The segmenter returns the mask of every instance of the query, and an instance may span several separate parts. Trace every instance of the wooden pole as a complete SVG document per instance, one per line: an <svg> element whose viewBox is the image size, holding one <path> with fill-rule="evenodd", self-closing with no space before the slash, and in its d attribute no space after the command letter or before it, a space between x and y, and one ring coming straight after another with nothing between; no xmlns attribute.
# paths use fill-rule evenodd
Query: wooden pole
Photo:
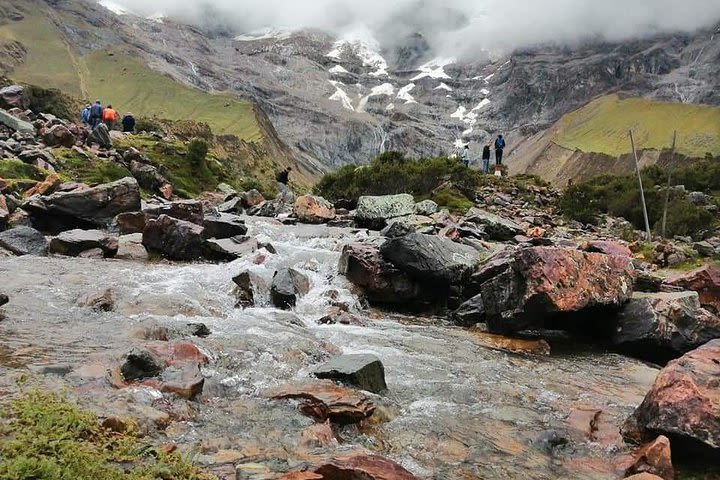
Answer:
<svg viewBox="0 0 720 480"><path fill-rule="evenodd" d="M670 193L671 189L672 171L674 164L677 132L674 130L671 150L670 157L670 161L668 165L668 181L665 198L663 212L661 229L661 233L662 237L666 237L666 230L667 214L669 203Z"/></svg>
<svg viewBox="0 0 720 480"><path fill-rule="evenodd" d="M638 157L637 156L637 152L635 148L634 140L632 130L630 130L629 133L632 148L636 166L636 170L638 178L643 212L645 225L646 229L647 241L652 241L652 236L650 228L648 215L644 192L641 175Z"/></svg>

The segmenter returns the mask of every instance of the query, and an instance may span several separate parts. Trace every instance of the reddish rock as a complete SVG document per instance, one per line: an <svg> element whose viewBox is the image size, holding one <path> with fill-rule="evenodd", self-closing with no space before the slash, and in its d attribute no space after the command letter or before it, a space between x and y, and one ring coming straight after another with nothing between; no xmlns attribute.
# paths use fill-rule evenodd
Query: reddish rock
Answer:
<svg viewBox="0 0 720 480"><path fill-rule="evenodd" d="M538 355L549 355L551 351L550 345L543 339L528 339L512 338L476 330L472 330L473 336L484 346L491 349L504 351L512 353Z"/></svg>
<svg viewBox="0 0 720 480"><path fill-rule="evenodd" d="M191 343L184 342L180 343L156 342L145 346L149 351L164 361L167 366L180 367L189 364L208 364L209 360L207 356L201 352L197 346Z"/></svg>
<svg viewBox="0 0 720 480"><path fill-rule="evenodd" d="M293 212L300 222L312 224L317 224L326 223L336 217L335 209L331 203L321 197L309 195L304 195L297 198L294 204Z"/></svg>
<svg viewBox="0 0 720 480"><path fill-rule="evenodd" d="M323 476L316 473L311 472L307 471L300 472L291 472L284 475L277 480L323 480Z"/></svg>
<svg viewBox="0 0 720 480"><path fill-rule="evenodd" d="M152 219L148 221L143 231L143 245L150 251L155 251L172 260L196 260L202 257L206 253L205 240L203 235L204 231L203 227L193 223L168 216L163 214L156 219Z"/></svg>
<svg viewBox="0 0 720 480"><path fill-rule="evenodd" d="M544 238L547 232L546 229L544 229L540 227L533 227L526 230L525 235L530 238Z"/></svg>
<svg viewBox="0 0 720 480"><path fill-rule="evenodd" d="M125 235L138 233L142 233L146 225L146 217L145 213L139 211L137 212L127 212L119 214L116 218L114 222L118 229L121 235Z"/></svg>
<svg viewBox="0 0 720 480"><path fill-rule="evenodd" d="M461 242L461 234L458 228L454 226L448 226L443 228L438 232L438 236L447 238L454 242Z"/></svg>
<svg viewBox="0 0 720 480"><path fill-rule="evenodd" d="M370 416L375 410L374 404L363 394L356 390L340 386L330 381L319 381L293 385L286 385L269 390L266 395L273 399L294 399L301 400L301 410L304 414L322 422L328 419L335 423L356 423Z"/></svg>
<svg viewBox="0 0 720 480"><path fill-rule="evenodd" d="M259 205L265 201L265 199L261 193L254 189L247 192L242 193L240 197L241 198L242 206L246 209L248 209Z"/></svg>
<svg viewBox="0 0 720 480"><path fill-rule="evenodd" d="M625 480L664 480L660 477L649 473L642 473L634 475L627 477L626 476Z"/></svg>
<svg viewBox="0 0 720 480"><path fill-rule="evenodd" d="M33 195L46 195L52 193L59 187L62 182L61 181L57 174L52 174L48 176L43 181L39 182L33 187L23 193L23 196L27 198Z"/></svg>
<svg viewBox="0 0 720 480"><path fill-rule="evenodd" d="M337 446L338 442L334 435L331 423L328 421L314 424L304 430L301 435L302 442L305 446L312 447L318 447Z"/></svg>
<svg viewBox="0 0 720 480"><path fill-rule="evenodd" d="M164 371L161 376L161 381L159 389L163 392L172 393L189 400L193 399L202 393L204 385L204 379L202 376L198 365L187 364L181 368L169 368Z"/></svg>
<svg viewBox="0 0 720 480"><path fill-rule="evenodd" d="M10 217L10 214L8 206L4 196L0 194L0 228L3 228L7 224Z"/></svg>
<svg viewBox="0 0 720 480"><path fill-rule="evenodd" d="M67 148L70 148L74 146L76 142L76 137L68 128L59 124L53 126L46 131L42 137L43 142L46 146L53 147L63 146Z"/></svg>
<svg viewBox="0 0 720 480"><path fill-rule="evenodd" d="M664 480L674 480L674 474L671 453L670 442L668 438L664 436L660 436L648 444L642 446L628 458L627 463L622 465L625 477L637 474L646 473L656 475Z"/></svg>
<svg viewBox="0 0 720 480"><path fill-rule="evenodd" d="M720 266L714 265L706 265L695 270L688 272L675 275L668 278L665 283L668 285L698 292L701 305L711 310L716 314L720 314Z"/></svg>
<svg viewBox="0 0 720 480"><path fill-rule="evenodd" d="M633 441L647 441L659 434L669 435L677 447L675 441L694 446L692 451L699 451L701 446L713 454L720 455L720 362L720 339L714 340L670 363L660 372L647 396L623 427L623 433L626 438Z"/></svg>
<svg viewBox="0 0 720 480"><path fill-rule="evenodd" d="M632 257L633 255L632 251L628 247L616 242L597 240L584 243L581 248L585 251L589 252L602 253L608 255L615 255L627 257Z"/></svg>
<svg viewBox="0 0 720 480"><path fill-rule="evenodd" d="M630 298L635 274L630 258L552 247L533 247L501 254L487 262L472 276L471 283L477 282L477 286L470 285L469 289L476 288L480 292L460 307L461 311L477 311L480 316L472 316L472 322L485 321L490 332L497 333L508 333L531 328L542 328L550 321L562 316L564 321L563 328L583 328L582 321L588 319L588 315L568 315L585 311L616 310Z"/></svg>
<svg viewBox="0 0 720 480"><path fill-rule="evenodd" d="M354 454L338 457L323 465L309 469L313 472L320 475L322 480L354 479L357 480L419 480L413 474L398 464L386 458L375 455Z"/></svg>
<svg viewBox="0 0 720 480"><path fill-rule="evenodd" d="M591 442L599 444L606 449L619 447L624 443L618 427L613 419L601 409L589 407L581 407L572 410L567 419L572 437L581 442Z"/></svg>

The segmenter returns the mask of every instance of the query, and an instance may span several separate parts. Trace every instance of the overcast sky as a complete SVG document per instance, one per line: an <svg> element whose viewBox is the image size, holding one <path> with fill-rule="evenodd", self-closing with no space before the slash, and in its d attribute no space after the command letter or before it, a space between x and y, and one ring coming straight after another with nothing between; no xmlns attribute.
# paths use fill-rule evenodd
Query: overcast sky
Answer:
<svg viewBox="0 0 720 480"><path fill-rule="evenodd" d="M689 31L718 24L720 20L720 0L182 0L113 0L135 12L149 15L159 11L186 22L201 24L220 21L240 33L271 26L323 28L342 35L348 32L371 32L386 42L396 36L412 31L422 30L439 53L460 55L479 48L500 52L544 42L570 43L592 37L610 40L620 40L670 31Z"/></svg>

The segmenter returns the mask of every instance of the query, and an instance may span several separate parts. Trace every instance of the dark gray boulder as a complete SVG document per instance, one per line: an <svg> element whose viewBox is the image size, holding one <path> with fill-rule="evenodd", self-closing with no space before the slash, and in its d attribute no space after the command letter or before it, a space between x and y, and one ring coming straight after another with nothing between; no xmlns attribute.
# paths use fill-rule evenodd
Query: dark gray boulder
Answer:
<svg viewBox="0 0 720 480"><path fill-rule="evenodd" d="M148 350L144 349L133 348L127 355L119 370L126 381L132 381L155 377L161 374L165 368L165 362L160 358Z"/></svg>
<svg viewBox="0 0 720 480"><path fill-rule="evenodd" d="M380 359L373 355L369 354L350 354L336 357L318 368L314 371L314 375L319 378L332 380L351 385L360 389L375 393L381 393L387 390L387 385L385 380L384 367Z"/></svg>
<svg viewBox="0 0 720 480"><path fill-rule="evenodd" d="M141 187L152 192L162 193L162 188L170 184L167 178L162 175L157 168L152 165L134 160L130 162L130 171L133 176L138 182Z"/></svg>
<svg viewBox="0 0 720 480"><path fill-rule="evenodd" d="M400 237L416 232L416 226L405 220L400 219L391 221L386 227L381 230L380 234L388 238L395 238Z"/></svg>
<svg viewBox="0 0 720 480"><path fill-rule="evenodd" d="M294 269L290 268L284 268L275 272L272 282L270 292L271 300L274 306L283 309L290 309L296 305L298 297L307 294L310 288L310 283L308 279L305 275Z"/></svg>
<svg viewBox="0 0 720 480"><path fill-rule="evenodd" d="M109 130L107 126L103 123L101 123L97 126L96 126L88 136L86 141L87 145L91 145L95 144L102 148L108 149L112 147L112 143Z"/></svg>
<svg viewBox="0 0 720 480"><path fill-rule="evenodd" d="M651 361L662 363L682 355L712 340L720 337L720 318L701 307L697 292L686 291L671 293L635 293L632 298L620 311L617 327L612 339L613 343L629 353Z"/></svg>
<svg viewBox="0 0 720 480"><path fill-rule="evenodd" d="M205 238L225 239L237 236L242 236L246 234L248 229L244 221L239 216L226 213L214 214L205 215L203 225L205 228Z"/></svg>
<svg viewBox="0 0 720 480"><path fill-rule="evenodd" d="M268 291L268 287L264 279L250 270L245 270L238 275L233 277L233 281L236 285L235 293L237 300L236 306L246 308L256 306L261 298L267 295Z"/></svg>
<svg viewBox="0 0 720 480"><path fill-rule="evenodd" d="M217 239L213 238L206 240L205 244L206 250L206 256L211 259L222 261L231 261L254 252L258 249L258 241L253 237L236 236L231 238L221 239Z"/></svg>
<svg viewBox="0 0 720 480"><path fill-rule="evenodd" d="M143 244L148 250L157 252L170 259L184 261L201 259L205 252L205 244L203 234L204 229L199 225L163 214L156 219L149 220L143 232Z"/></svg>
<svg viewBox="0 0 720 480"><path fill-rule="evenodd" d="M465 216L465 221L484 226L484 230L491 240L502 241L507 241L511 240L517 235L524 235L524 230L517 224L510 220L477 208L471 208Z"/></svg>
<svg viewBox="0 0 720 480"><path fill-rule="evenodd" d="M48 251L48 243L44 235L33 228L26 226L20 226L0 233L0 247L5 249L16 255L46 255Z"/></svg>
<svg viewBox="0 0 720 480"><path fill-rule="evenodd" d="M50 240L49 249L51 253L75 257L79 256L84 252L96 249L100 250L105 258L112 257L117 253L119 246L117 237L98 230L86 230L77 229L64 232Z"/></svg>
<svg viewBox="0 0 720 480"><path fill-rule="evenodd" d="M457 325L469 327L475 325L475 324L484 322L485 307L483 302L482 295L476 295L460 305L460 307L451 314L451 318Z"/></svg>
<svg viewBox="0 0 720 480"><path fill-rule="evenodd" d="M4 110L0 109L0 124L4 125L13 130L25 134L35 134L35 129L33 125L25 121L19 119L10 114Z"/></svg>
<svg viewBox="0 0 720 480"><path fill-rule="evenodd" d="M118 215L125 212L139 211L141 204L140 189L136 179L127 177L114 182L100 185L86 189L81 189L68 192L59 192L46 196L38 196L32 197L21 207L35 218L40 217L47 220L55 219L59 216L68 218L70 220L77 220L98 226L106 226Z"/></svg>
<svg viewBox="0 0 720 480"><path fill-rule="evenodd" d="M143 211L148 219L157 218L164 215L203 226L205 217L202 202L195 200L180 200L178 201L168 202L160 204L149 205Z"/></svg>
<svg viewBox="0 0 720 480"><path fill-rule="evenodd" d="M380 251L383 259L391 263L400 270L406 273L411 277L423 281L435 281L446 285L462 282L481 261L477 251L470 247L453 242L446 238L418 233L413 233L405 236L390 239L381 246Z"/></svg>
<svg viewBox="0 0 720 480"><path fill-rule="evenodd" d="M8 303L9 302L9 298L6 294L0 293L0 306L2 306Z"/></svg>

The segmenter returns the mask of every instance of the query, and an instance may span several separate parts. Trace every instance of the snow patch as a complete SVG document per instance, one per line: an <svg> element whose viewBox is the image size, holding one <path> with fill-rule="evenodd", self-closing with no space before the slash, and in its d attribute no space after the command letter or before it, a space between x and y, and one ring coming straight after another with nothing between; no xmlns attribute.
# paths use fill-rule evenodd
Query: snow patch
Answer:
<svg viewBox="0 0 720 480"><path fill-rule="evenodd" d="M452 114L451 113L451 118L457 118L461 120L465 118L466 108L463 106L459 106L457 110Z"/></svg>
<svg viewBox="0 0 720 480"><path fill-rule="evenodd" d="M389 103L385 109L386 111L390 111L394 110L395 106L393 103Z"/></svg>
<svg viewBox="0 0 720 480"><path fill-rule="evenodd" d="M436 58L419 67L418 69L421 73L411 79L413 81L428 77L435 79L450 79L451 77L444 72L444 67L448 65L456 62L456 58Z"/></svg>
<svg viewBox="0 0 720 480"><path fill-rule="evenodd" d="M434 90L440 90L453 91L453 89L446 84L445 83L441 83L440 85L434 88Z"/></svg>
<svg viewBox="0 0 720 480"><path fill-rule="evenodd" d="M475 107L470 111L473 112L474 112L483 108L492 102L489 99L485 98Z"/></svg>
<svg viewBox="0 0 720 480"><path fill-rule="evenodd" d="M410 83L400 89L396 97L401 100L405 100L405 104L413 103L417 103L413 96L409 94L415 87L415 83Z"/></svg>
<svg viewBox="0 0 720 480"><path fill-rule="evenodd" d="M487 76L483 79L485 83L488 83L495 75L495 73L493 73Z"/></svg>
<svg viewBox="0 0 720 480"><path fill-rule="evenodd" d="M163 13L161 12L157 12L145 18L148 20L159 24L163 24L165 19L167 16Z"/></svg>
<svg viewBox="0 0 720 480"><path fill-rule="evenodd" d="M330 83L336 88L336 92L329 97L330 100L340 102L344 108L349 109L347 110L355 111L350 98L346 92L341 88L344 84L338 81L332 81L331 79Z"/></svg>
<svg viewBox="0 0 720 480"><path fill-rule="evenodd" d="M325 56L339 61L343 52L348 51L359 58L363 62L363 66L370 67L375 70L368 75L376 77L383 76L388 76L388 65L385 59L378 53L379 47L376 41L343 39L336 41L333 45L333 49L328 53Z"/></svg>
<svg viewBox="0 0 720 480"><path fill-rule="evenodd" d="M288 38L292 35L293 31L292 29L284 27L268 27L243 34L235 37L235 41L254 41L271 39L276 40L284 40Z"/></svg>
<svg viewBox="0 0 720 480"><path fill-rule="evenodd" d="M465 137L466 136L470 135L473 132L474 128L475 127L471 126L469 128L462 132L461 136Z"/></svg>
<svg viewBox="0 0 720 480"><path fill-rule="evenodd" d="M350 73L343 67L339 65L337 65L328 70L332 74L346 74Z"/></svg>
<svg viewBox="0 0 720 480"><path fill-rule="evenodd" d="M129 13L127 9L120 5L110 0L98 0L98 4L117 15L125 15Z"/></svg>
<svg viewBox="0 0 720 480"><path fill-rule="evenodd" d="M486 96L490 94L490 91L486 88L484 88L480 90L480 92L481 94Z"/></svg>
<svg viewBox="0 0 720 480"><path fill-rule="evenodd" d="M393 85L389 83L384 83L380 85L372 88L371 91L370 96L386 95L390 96L394 95L395 90Z"/></svg>

